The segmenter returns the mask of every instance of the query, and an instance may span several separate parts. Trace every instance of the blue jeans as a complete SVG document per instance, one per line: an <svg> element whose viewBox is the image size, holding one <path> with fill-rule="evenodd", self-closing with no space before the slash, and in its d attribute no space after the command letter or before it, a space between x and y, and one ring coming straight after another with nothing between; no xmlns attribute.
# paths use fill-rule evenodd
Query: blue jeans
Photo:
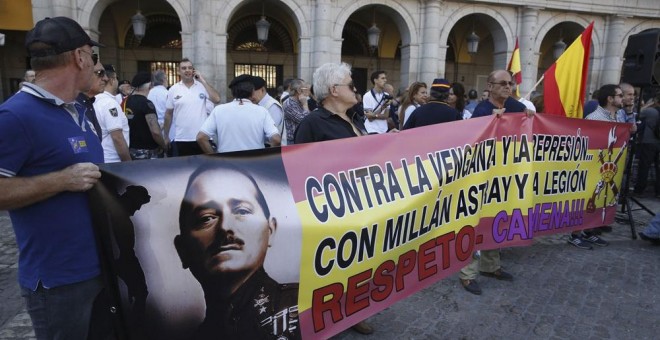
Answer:
<svg viewBox="0 0 660 340"><path fill-rule="evenodd" d="M36 292L21 286L21 295L25 300L28 312L32 321L37 339L87 339L95 300L104 287L100 276L92 279L68 285L46 289L39 283Z"/></svg>
<svg viewBox="0 0 660 340"><path fill-rule="evenodd" d="M657 211L655 216L650 222L646 229L642 232L645 235L650 238L660 239L660 210L658 213Z"/></svg>

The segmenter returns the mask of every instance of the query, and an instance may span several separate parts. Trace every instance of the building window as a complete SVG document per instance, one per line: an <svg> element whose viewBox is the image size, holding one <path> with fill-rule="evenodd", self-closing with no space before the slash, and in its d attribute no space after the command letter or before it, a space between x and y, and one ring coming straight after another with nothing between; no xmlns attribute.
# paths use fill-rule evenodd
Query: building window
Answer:
<svg viewBox="0 0 660 340"><path fill-rule="evenodd" d="M163 70L165 72L168 82L169 86L170 86L176 83L180 80L179 71L179 62L169 61L138 61L138 71L147 71L152 73L159 69Z"/></svg>
<svg viewBox="0 0 660 340"><path fill-rule="evenodd" d="M266 80L266 85L268 92L272 95L275 91L276 87L283 82L283 65L253 64L234 64L234 77L243 74L248 74L261 77Z"/></svg>

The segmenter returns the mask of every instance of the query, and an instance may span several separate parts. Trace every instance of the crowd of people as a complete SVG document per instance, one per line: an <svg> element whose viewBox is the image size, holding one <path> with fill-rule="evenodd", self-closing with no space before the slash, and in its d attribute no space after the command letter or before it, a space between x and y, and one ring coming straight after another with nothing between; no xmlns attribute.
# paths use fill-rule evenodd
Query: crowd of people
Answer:
<svg viewBox="0 0 660 340"><path fill-rule="evenodd" d="M534 102L516 96L516 82L507 70L495 70L490 74L480 100L476 89L466 92L463 85L439 77L429 85L416 81L396 95L385 71L375 71L370 78L373 87L362 95L357 93L348 63L327 63L315 70L311 82L301 79L287 80L280 98L269 96L264 78L246 74L237 76L228 85L234 99L222 105L219 93L194 66L192 60L184 59L179 63L180 81L168 87L164 71L139 72L129 81L119 81L113 65L103 64L94 48L100 47L76 22L63 16L43 19L27 34L26 43L32 65L19 92L0 106L0 166L0 209L9 210L20 251L19 281L38 338L86 339L89 329L102 333L107 324L107 313L99 299L103 284L86 193L101 177L97 163L115 162L244 150L396 132L423 126L492 115L523 112L530 117L543 110L542 95L535 98ZM609 84L600 88L593 111L585 119L628 123L639 142L639 170L634 193L645 194L650 165L654 164L657 177L660 146L658 123L660 96L636 114L634 88L627 84ZM472 261L459 275L463 287L471 293L481 294L476 275L511 281L514 276L502 270L498 249L475 253ZM582 249L608 245L599 235L609 229L604 227L570 234L569 243ZM657 216L648 228L639 234L643 240L660 242L660 221ZM365 321L354 326L357 331L367 334L374 331ZM655 195L660 198L660 180L655 180Z"/></svg>

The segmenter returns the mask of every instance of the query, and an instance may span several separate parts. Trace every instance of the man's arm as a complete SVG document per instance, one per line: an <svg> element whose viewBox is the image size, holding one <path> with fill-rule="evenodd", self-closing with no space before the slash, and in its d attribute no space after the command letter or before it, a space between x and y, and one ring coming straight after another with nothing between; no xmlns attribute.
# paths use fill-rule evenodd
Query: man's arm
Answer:
<svg viewBox="0 0 660 340"><path fill-rule="evenodd" d="M124 138L122 130L114 130L109 133L112 139L115 148L122 162L123 161L131 161L130 152L129 154L128 146Z"/></svg>
<svg viewBox="0 0 660 340"><path fill-rule="evenodd" d="M214 152L211 145L209 136L208 136L203 132L199 131L196 137L196 139L198 144L205 154L213 154Z"/></svg>
<svg viewBox="0 0 660 340"><path fill-rule="evenodd" d="M169 139L169 135L172 123L173 113L173 109L167 109L165 112L164 122L163 133L163 138L166 146L165 151L169 148L170 141Z"/></svg>
<svg viewBox="0 0 660 340"><path fill-rule="evenodd" d="M218 92L211 86L199 72L196 72L197 78L198 81L203 85L207 92L209 96L209 100L211 100L216 105L220 103L220 96Z"/></svg>
<svg viewBox="0 0 660 340"><path fill-rule="evenodd" d="M280 146L281 144L281 137L279 134L275 134L269 138L269 144L273 147Z"/></svg>
<svg viewBox="0 0 660 340"><path fill-rule="evenodd" d="M156 114L147 114L145 116L147 124L148 124L151 135L154 141L155 141L164 151L166 146L163 137L161 133L160 127L158 123Z"/></svg>
<svg viewBox="0 0 660 340"><path fill-rule="evenodd" d="M21 208L41 201L49 198L61 192L69 191L78 192L88 191L98 180L101 176L98 166L92 163L77 163L62 170L40 175L29 177L20 177L0 178L0 188L2 188L2 195L0 195L0 210L8 210Z"/></svg>

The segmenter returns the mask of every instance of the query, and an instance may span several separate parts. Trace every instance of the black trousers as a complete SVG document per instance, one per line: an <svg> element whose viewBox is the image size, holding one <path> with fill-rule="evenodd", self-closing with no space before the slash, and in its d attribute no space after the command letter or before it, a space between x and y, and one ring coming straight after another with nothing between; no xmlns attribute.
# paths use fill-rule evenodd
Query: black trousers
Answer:
<svg viewBox="0 0 660 340"><path fill-rule="evenodd" d="M199 145L196 141L192 142L177 142L175 141L174 143L176 147L175 152L176 150L176 154L173 156L182 156L199 155L204 153L200 146Z"/></svg>

